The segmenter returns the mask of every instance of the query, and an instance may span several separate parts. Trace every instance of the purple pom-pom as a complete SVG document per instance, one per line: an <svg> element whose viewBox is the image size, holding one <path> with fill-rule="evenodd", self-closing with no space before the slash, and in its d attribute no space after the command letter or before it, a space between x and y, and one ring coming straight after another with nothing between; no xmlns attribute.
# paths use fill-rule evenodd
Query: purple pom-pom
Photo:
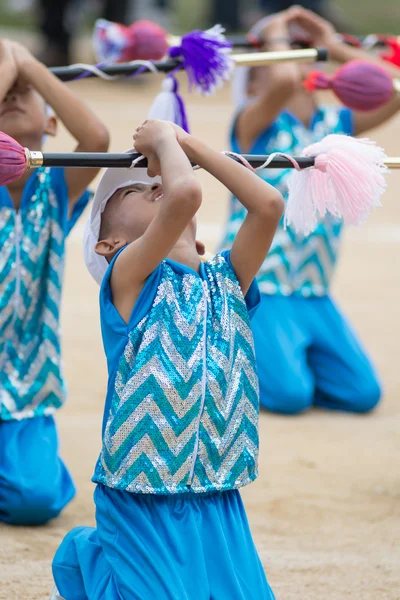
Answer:
<svg viewBox="0 0 400 600"><path fill-rule="evenodd" d="M183 66L187 73L189 81L189 89L195 87L197 91L207 95L212 93L226 81L228 80L232 71L234 66L234 62L230 53L232 44L226 40L223 34L224 29L220 25L216 25L211 29L204 31L196 30L182 37L181 45L170 48L169 55L172 58L182 57Z"/></svg>

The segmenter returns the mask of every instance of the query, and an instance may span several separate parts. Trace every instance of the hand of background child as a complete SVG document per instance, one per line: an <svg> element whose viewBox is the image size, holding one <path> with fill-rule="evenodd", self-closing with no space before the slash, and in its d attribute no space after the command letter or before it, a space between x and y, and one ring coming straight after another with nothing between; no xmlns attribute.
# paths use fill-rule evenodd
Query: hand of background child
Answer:
<svg viewBox="0 0 400 600"><path fill-rule="evenodd" d="M177 139L177 134L167 121L147 120L135 130L133 137L135 149L146 157L148 162L148 176L153 177L161 174L161 167L159 157L159 149L165 140Z"/></svg>
<svg viewBox="0 0 400 600"><path fill-rule="evenodd" d="M308 34L311 46L316 47L325 47L329 49L331 46L337 43L337 34L335 29L332 24L315 13L300 6L292 6L287 12L287 21L288 25L296 25L302 29Z"/></svg>
<svg viewBox="0 0 400 600"><path fill-rule="evenodd" d="M8 40L0 40L0 101L3 100L16 81L18 74L17 66Z"/></svg>
<svg viewBox="0 0 400 600"><path fill-rule="evenodd" d="M16 64L12 52L11 44L9 40L5 39L0 39L0 63L2 67L6 66L15 73L16 71Z"/></svg>
<svg viewBox="0 0 400 600"><path fill-rule="evenodd" d="M16 42L7 39L7 44L11 52L18 69L18 71L22 74L32 62L37 60L34 57L25 46Z"/></svg>
<svg viewBox="0 0 400 600"><path fill-rule="evenodd" d="M19 76L25 79L29 80L30 71L32 64L38 62L28 49L23 46L17 42L13 41L7 40L7 45L15 63Z"/></svg>
<svg viewBox="0 0 400 600"><path fill-rule="evenodd" d="M184 129L172 122L168 121L167 123L170 125L175 132L178 143L182 146L190 135L190 134L185 131Z"/></svg>
<svg viewBox="0 0 400 600"><path fill-rule="evenodd" d="M289 11L281 11L269 17L265 20L265 24L261 32L261 37L265 45L268 50L275 49L277 50L282 49L288 49L290 46L288 27L288 23Z"/></svg>
<svg viewBox="0 0 400 600"><path fill-rule="evenodd" d="M257 137L270 126L292 97L301 87L302 72L297 63L292 61L250 69L246 78L247 82L245 95L248 99L252 98L252 102L246 102L239 115L236 122L236 135L242 152L250 150ZM266 51L284 51L291 49L290 40L289 20L291 13L291 9L276 14L266 19L262 34Z"/></svg>
<svg viewBox="0 0 400 600"><path fill-rule="evenodd" d="M15 66L11 79L7 82L3 74L0 60L0 101L2 101L17 79L18 85L32 86L43 99L45 104L49 105L77 143L74 151L81 152L102 152L108 149L109 136L106 128L72 91L53 74L22 45L16 42L6 40L1 43L1 51L3 55L3 60L7 60L7 64ZM65 178L68 189L70 211L75 205L97 173L98 169L67 168L65 172ZM42 140L44 131L39 133Z"/></svg>

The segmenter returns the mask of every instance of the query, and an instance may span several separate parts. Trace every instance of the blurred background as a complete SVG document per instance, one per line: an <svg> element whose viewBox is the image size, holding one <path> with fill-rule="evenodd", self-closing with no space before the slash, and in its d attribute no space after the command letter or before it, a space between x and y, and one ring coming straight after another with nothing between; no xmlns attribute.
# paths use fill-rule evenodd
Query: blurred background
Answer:
<svg viewBox="0 0 400 600"><path fill-rule="evenodd" d="M100 17L127 24L139 19L150 19L160 24L171 32L179 34L197 28L206 28L217 23L224 25L229 33L246 31L261 16L287 8L293 4L300 4L316 12L333 22L339 32L359 34L378 33L398 33L395 25L400 23L400 0L364 0L357 2L346 0L299 0L295 3L288 0L0 0L0 27L3 35L7 35L7 30L14 29L9 34L15 39L19 31L27 43L35 50L38 57L50 67L83 60L93 60L90 45L90 35L94 20Z"/></svg>
<svg viewBox="0 0 400 600"><path fill-rule="evenodd" d="M244 489L243 498L263 565L278 600L378 600L399 600L400 528L400 372L400 268L400 232L399 209L400 171L391 173L382 208L373 213L364 227L347 229L333 291L375 360L384 383L385 399L376 413L361 416L319 411L292 419L262 412L260 420L260 477L255 484ZM72 472L79 491L76 499L60 518L41 528L0 528L0 600L45 600L52 586L51 561L63 536L74 526L94 524L91 477L100 446L100 434L107 375L99 328L98 288L87 273L82 260L83 218L69 236L62 320L65 370L70 400L57 417L60 434L62 455ZM23 42L48 65L95 61L90 41L94 20L100 17L129 24L138 19L150 19L177 34L222 23L229 32L245 33L260 16L289 7L289 0L85 0L0 0L0 35ZM147 115L150 104L160 89L161 75L110 82L93 79L71 83L71 87L111 129L111 151L121 151L131 145L131 132ZM365 35L371 33L400 33L400 0L306 0L298 2L333 21L339 32ZM233 108L228 84L210 98L188 93L184 72L179 77L192 132L217 150L225 149ZM225 188L206 173L199 172L204 197L199 216L199 237L210 252L216 248L227 212L229 196ZM400 155L400 115L369 135L391 156ZM72 149L74 142L62 126L58 135L45 143L50 153ZM321 91L321 102L333 102L333 97Z"/></svg>

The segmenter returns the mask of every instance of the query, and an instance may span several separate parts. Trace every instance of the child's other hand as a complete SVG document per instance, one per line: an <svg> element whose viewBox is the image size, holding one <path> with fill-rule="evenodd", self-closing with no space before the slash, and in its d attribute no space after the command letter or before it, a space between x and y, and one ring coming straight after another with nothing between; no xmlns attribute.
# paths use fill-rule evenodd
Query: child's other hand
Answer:
<svg viewBox="0 0 400 600"><path fill-rule="evenodd" d="M268 43L275 38L279 39L282 37L282 42L286 38L288 38L288 11L286 10L274 14L265 19L265 23L262 30L260 37L264 40L265 43Z"/></svg>
<svg viewBox="0 0 400 600"><path fill-rule="evenodd" d="M311 44L315 47L328 47L336 42L336 31L332 24L315 13L300 6L292 6L288 11L288 24L297 25L300 27L309 35Z"/></svg>
<svg viewBox="0 0 400 600"><path fill-rule="evenodd" d="M190 136L184 129L172 122L168 121L168 123L170 126L175 132L178 143L182 146L185 142Z"/></svg>
<svg viewBox="0 0 400 600"><path fill-rule="evenodd" d="M9 42L12 54L18 70L19 75L29 80L30 66L34 62L36 62L36 60L29 50L21 44L17 42L13 41Z"/></svg>
<svg viewBox="0 0 400 600"><path fill-rule="evenodd" d="M160 144L162 144L164 140L173 138L177 139L176 133L167 121L153 120L145 120L136 130L133 137L135 149L142 154L147 157L149 153L156 152Z"/></svg>
<svg viewBox="0 0 400 600"><path fill-rule="evenodd" d="M173 140L177 140L177 136L174 130L167 121L150 120L146 120L142 125L137 128L133 136L134 144L136 151L143 155L147 158L148 164L147 172L150 177L154 177L161 174L161 168L159 158L159 153L164 146L164 143Z"/></svg>
<svg viewBox="0 0 400 600"><path fill-rule="evenodd" d="M9 40L3 39L0 42L0 65L2 69L5 68L13 74L13 80L16 80L18 74L17 65L15 59L13 55L11 43Z"/></svg>

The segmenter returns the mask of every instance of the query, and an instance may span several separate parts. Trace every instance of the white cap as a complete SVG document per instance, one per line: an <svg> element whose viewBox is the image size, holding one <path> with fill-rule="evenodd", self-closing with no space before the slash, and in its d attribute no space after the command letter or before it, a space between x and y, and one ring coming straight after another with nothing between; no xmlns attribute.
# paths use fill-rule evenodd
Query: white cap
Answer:
<svg viewBox="0 0 400 600"><path fill-rule="evenodd" d="M95 247L99 239L102 213L104 212L107 203L116 191L122 188L139 183L152 184L161 183L161 177L150 178L145 168L110 168L106 169L100 181L95 193L88 219L85 226L83 245L84 259L87 267L90 273L100 286L109 264L106 258L100 255L95 252ZM126 152L130 152L135 151L132 149Z"/></svg>

